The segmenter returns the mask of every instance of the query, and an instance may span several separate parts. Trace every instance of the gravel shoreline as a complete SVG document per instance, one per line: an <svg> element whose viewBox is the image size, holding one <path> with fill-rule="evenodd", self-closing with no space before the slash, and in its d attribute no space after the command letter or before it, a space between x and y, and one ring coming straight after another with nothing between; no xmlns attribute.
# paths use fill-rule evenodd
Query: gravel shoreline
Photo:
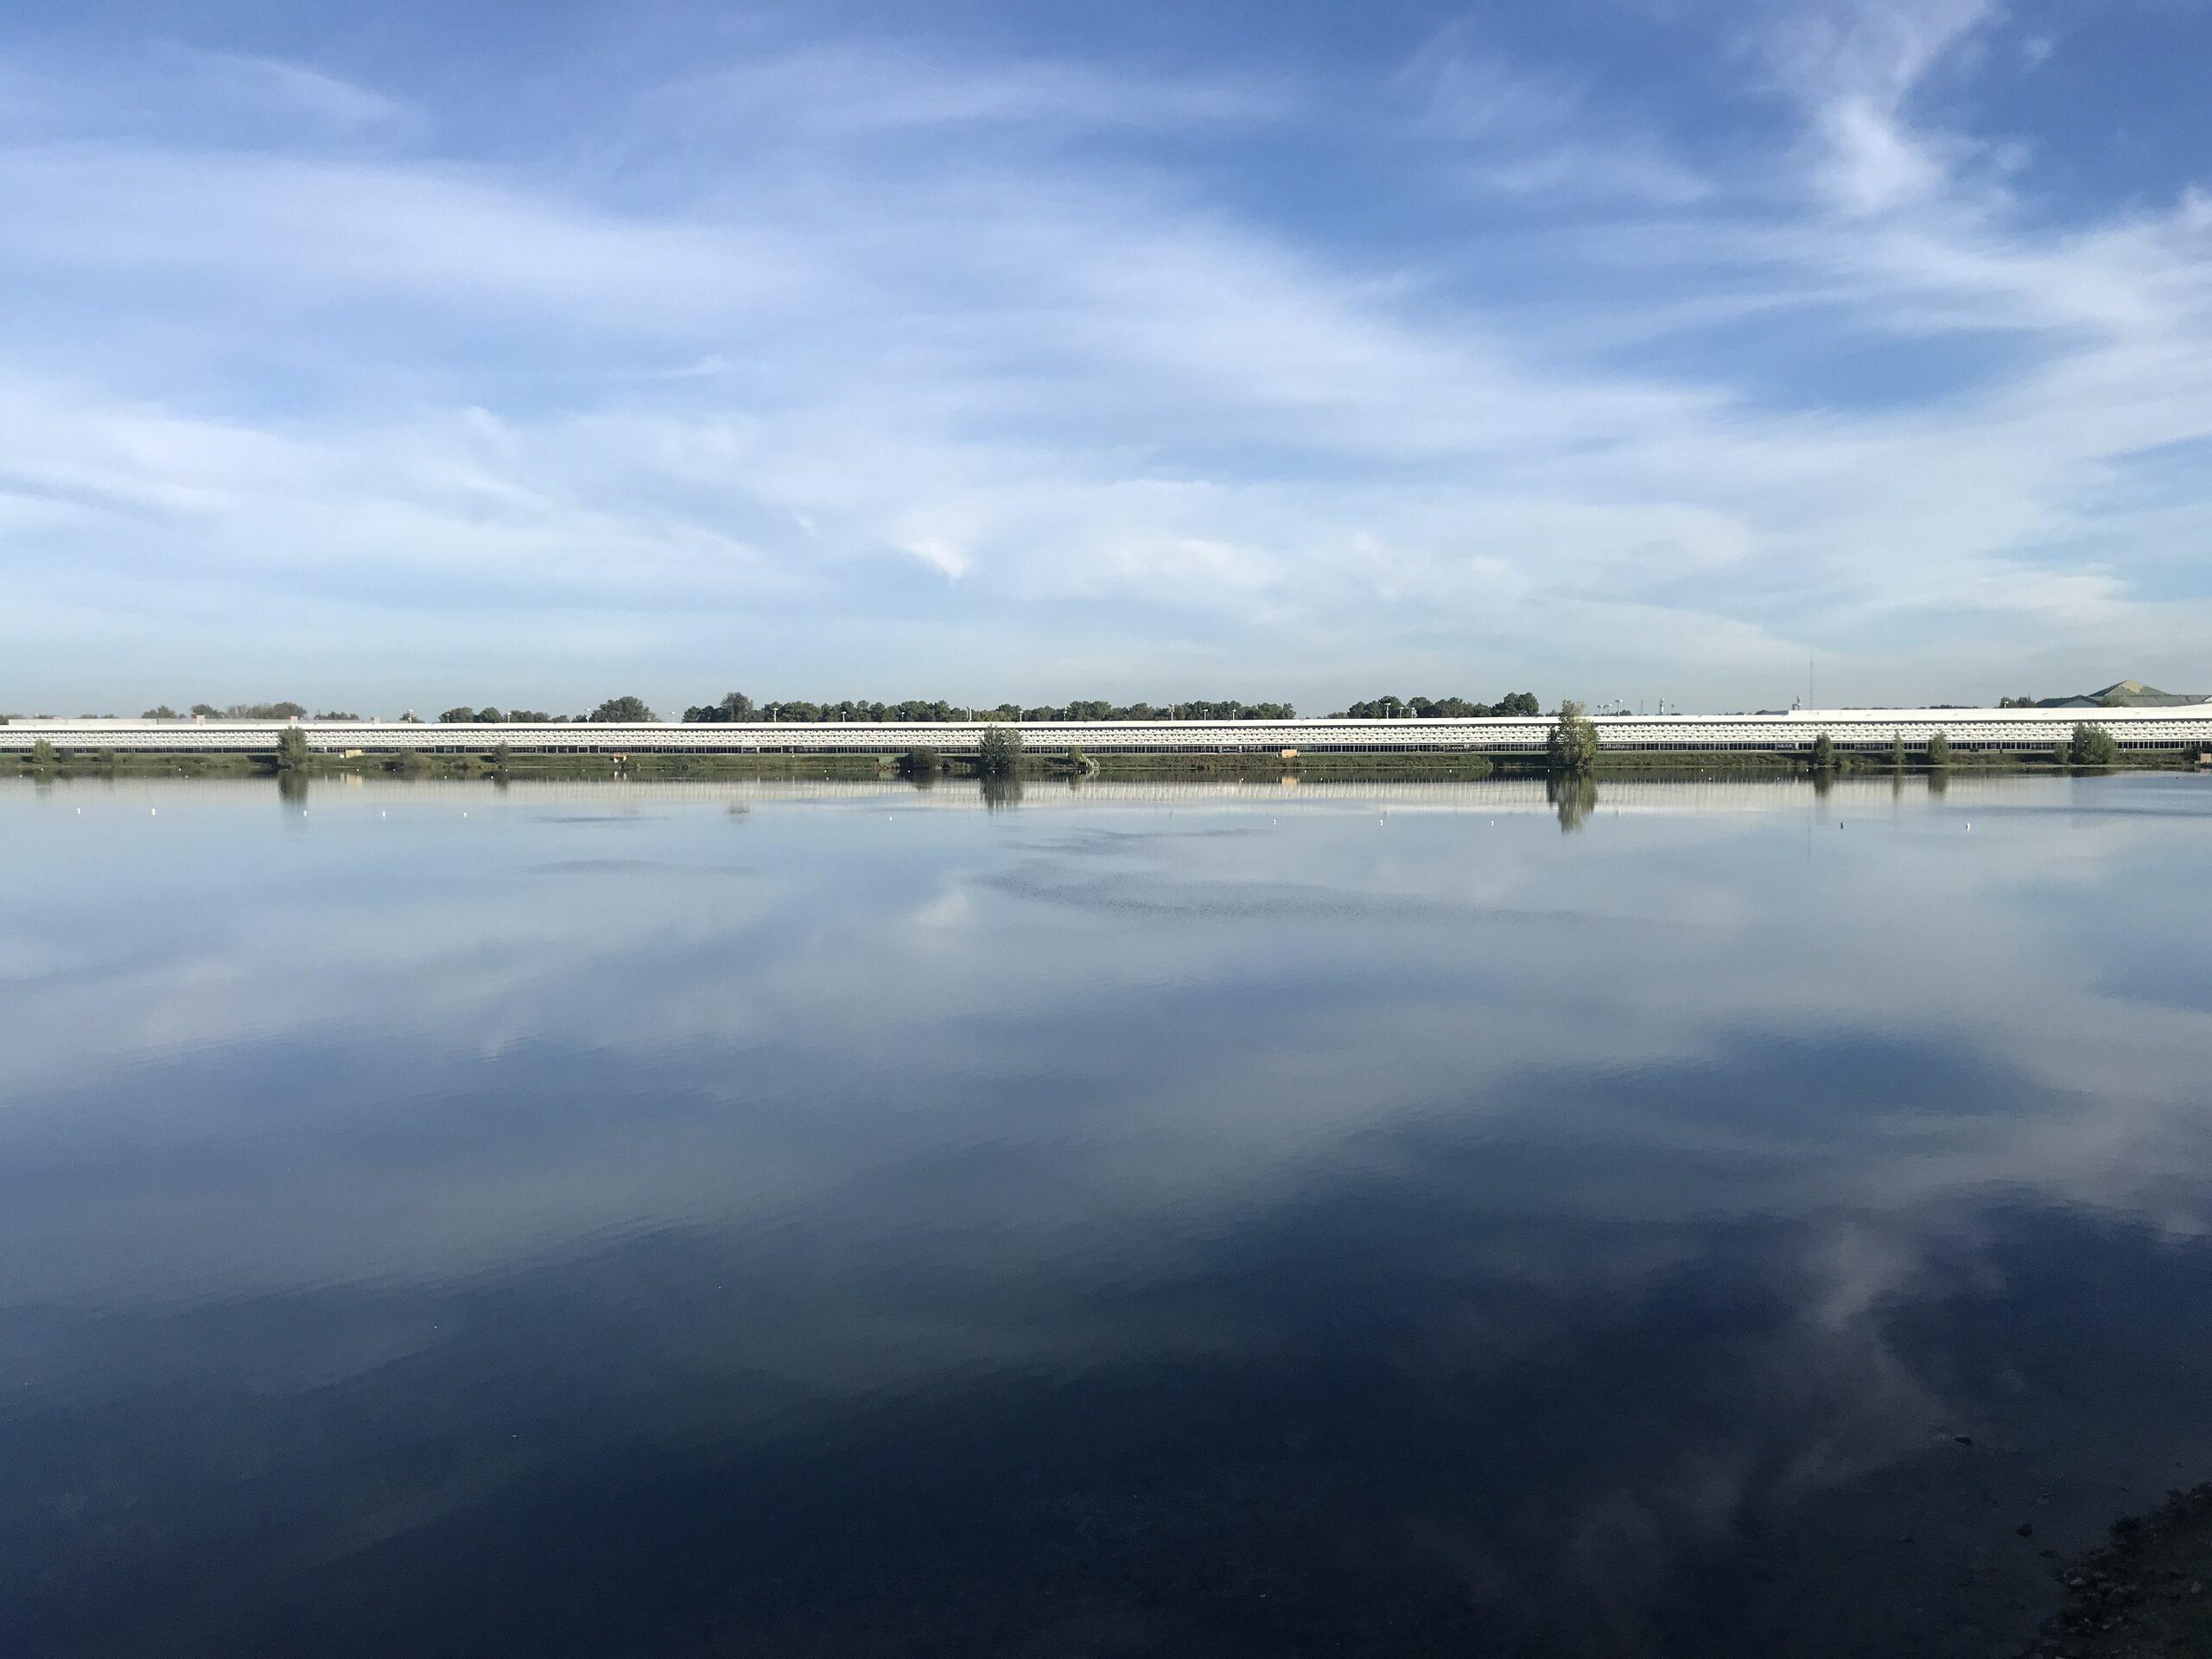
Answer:
<svg viewBox="0 0 2212 1659"><path fill-rule="evenodd" d="M2028 1651L2029 1659L2187 1659L2212 1655L2212 1482L2186 1492L2171 1492L2164 1504L2146 1516L2124 1518L2114 1525L2109 1541L2064 1571L2067 1600Z"/></svg>

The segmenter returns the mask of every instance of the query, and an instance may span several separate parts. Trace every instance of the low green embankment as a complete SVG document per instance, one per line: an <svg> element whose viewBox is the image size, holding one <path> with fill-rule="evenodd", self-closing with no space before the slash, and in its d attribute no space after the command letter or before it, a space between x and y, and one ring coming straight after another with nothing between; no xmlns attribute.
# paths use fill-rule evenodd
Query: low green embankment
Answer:
<svg viewBox="0 0 2212 1659"><path fill-rule="evenodd" d="M1430 779L1459 781L1489 777L1497 769L1490 758L1478 753L1306 753L1287 760L1275 753L1106 754L1090 756L1101 779L1127 780L1217 779L1274 782L1284 777L1319 779L1370 780ZM1047 760L1040 770L1046 773L1066 770L1065 763Z"/></svg>

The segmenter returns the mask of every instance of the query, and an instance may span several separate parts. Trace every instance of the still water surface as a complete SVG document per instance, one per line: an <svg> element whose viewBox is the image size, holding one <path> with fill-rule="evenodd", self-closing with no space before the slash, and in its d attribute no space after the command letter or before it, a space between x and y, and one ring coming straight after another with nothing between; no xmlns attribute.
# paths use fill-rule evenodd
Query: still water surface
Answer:
<svg viewBox="0 0 2212 1659"><path fill-rule="evenodd" d="M1594 804L1516 785L1346 789L1040 789L988 811L971 790L896 787L156 784L0 785L0 1652L29 1655L1082 1656L2005 1654L2052 1603L2049 1550L2081 1548L2116 1514L2212 1474L2212 779L2138 778L1604 787Z"/></svg>

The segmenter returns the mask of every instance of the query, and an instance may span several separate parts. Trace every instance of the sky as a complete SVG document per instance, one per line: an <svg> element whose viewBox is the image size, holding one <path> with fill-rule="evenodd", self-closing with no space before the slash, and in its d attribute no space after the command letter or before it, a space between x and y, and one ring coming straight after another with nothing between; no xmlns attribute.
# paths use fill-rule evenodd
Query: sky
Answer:
<svg viewBox="0 0 2212 1659"><path fill-rule="evenodd" d="M629 692L668 712L717 697L1288 700L1312 714L1381 692L1734 708L2050 696L2131 676L2181 691L2212 683L2212 0L1994 4L1983 0L1562 0L1554 6L956 0L937 4L264 3L15 0L0 22L0 709L78 714L280 698L371 714L483 702L571 711Z"/></svg>

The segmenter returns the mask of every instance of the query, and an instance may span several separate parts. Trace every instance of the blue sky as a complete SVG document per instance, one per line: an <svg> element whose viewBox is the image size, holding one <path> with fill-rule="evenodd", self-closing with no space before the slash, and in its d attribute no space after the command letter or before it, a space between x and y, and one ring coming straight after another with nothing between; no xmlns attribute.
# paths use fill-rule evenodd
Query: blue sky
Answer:
<svg viewBox="0 0 2212 1659"><path fill-rule="evenodd" d="M16 4L0 36L0 707L76 711L276 696L385 713L464 700L569 709L630 690L664 708L718 696L1287 697L1313 712L1376 691L1653 698L1724 709L1785 703L1818 659L1821 700L1900 702L2071 690L2123 675L2212 690L2212 7L2196 0L1732 4L1683 0L1454 7L1411 3L781 5Z"/></svg>

